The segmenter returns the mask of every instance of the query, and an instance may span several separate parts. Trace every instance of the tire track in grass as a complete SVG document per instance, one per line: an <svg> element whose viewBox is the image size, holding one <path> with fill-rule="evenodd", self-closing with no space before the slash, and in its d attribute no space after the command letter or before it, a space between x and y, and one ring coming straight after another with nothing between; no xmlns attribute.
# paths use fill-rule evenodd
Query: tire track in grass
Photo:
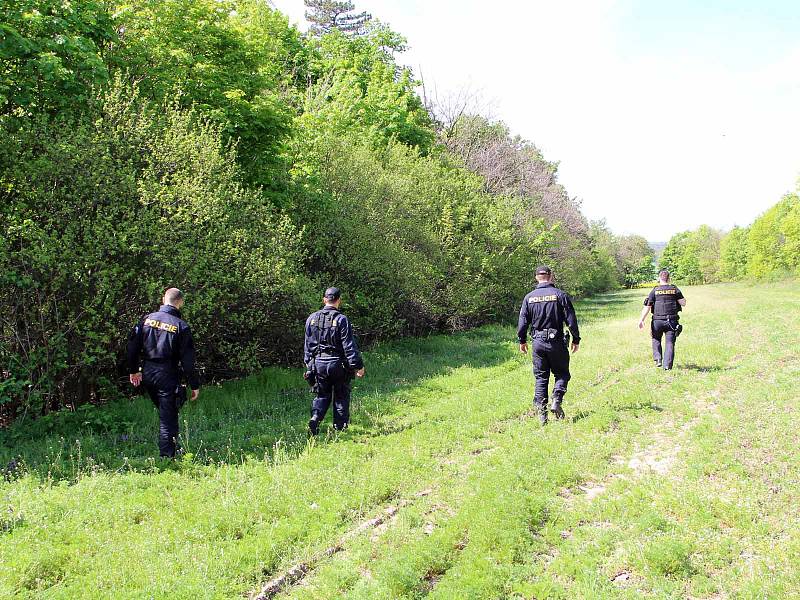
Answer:
<svg viewBox="0 0 800 600"><path fill-rule="evenodd" d="M344 550L348 542L353 538L383 525L389 520L395 517L400 509L412 504L414 500L402 500L395 506L389 506L382 510L378 516L363 522L343 535L337 542L320 553L307 560L297 564L265 584L259 592L250 594L252 600L268 600L280 593L286 588L298 583L320 562ZM430 495L431 490L423 490L414 494L415 499Z"/></svg>
<svg viewBox="0 0 800 600"><path fill-rule="evenodd" d="M304 561L299 561L281 574L273 577L256 592L252 592L248 595L253 599L271 598L301 581L321 562L332 557L345 549L346 544L355 537L369 530L385 524L386 519L395 517L400 509L408 506L413 503L408 500L401 500L397 506L392 505L384 507L378 511L381 515L363 523L342 535L339 541L322 550L317 552L310 558ZM518 376L517 368L512 371L504 373L501 377L489 380L482 380L480 384L471 391L478 393L482 387L493 387L502 382ZM498 423L518 421L519 415L496 421L488 427L491 429L497 427ZM419 493L413 495L418 498L429 495L430 487L424 494ZM459 447L454 447L446 454L451 455L456 453ZM471 440L481 442L485 436ZM391 436L400 432L393 432L385 435ZM476 450L469 454L475 456ZM481 454L484 449L476 452Z"/></svg>
<svg viewBox="0 0 800 600"><path fill-rule="evenodd" d="M611 470L604 477L597 480L588 479L574 486L562 488L559 493L562 503L562 514L576 513L585 514L593 503L600 500L613 503L621 485L626 490L647 478L677 482L682 479L686 466L682 457L688 446L688 441L694 430L705 417L719 419L718 404L720 390L716 388L700 396L684 394L684 402L692 407L693 416L681 424L676 423L674 418L662 419L650 424L646 430L640 433L629 453L613 455L609 463ZM641 584L641 579L630 566L615 569L608 579L616 588L631 589ZM613 523L580 518L576 523L579 528L601 531L616 528ZM559 545L550 545L542 560L549 565L559 553ZM566 528L560 532L560 540L567 541L573 538L574 531Z"/></svg>
<svg viewBox="0 0 800 600"><path fill-rule="evenodd" d="M497 531L506 528L513 533L504 551L513 554L519 551L518 547L549 518L547 507L558 488L556 482L544 482L534 473L528 472L521 489L519 474L525 471L530 459L512 442L522 439L529 444L543 434L555 438L568 430L557 425L548 430L532 429L530 424L514 418L508 427L496 428L488 443L482 445L496 448L489 452L470 452L467 456L476 457L470 473L463 477L462 485L470 489L483 490L477 494L463 494L467 499L459 504L459 513L442 526L456 533L450 535L446 542L439 544L438 555L417 567L417 583L402 590L395 589L389 594L374 590L368 593L363 586L375 586L374 581L389 572L389 577L398 557L390 549L386 549L387 556L376 566L371 567L371 582L362 584L362 594L356 597L447 596L464 583L463 576L465 572L479 573L477 587L485 584L496 587L495 592L503 588L503 584L495 580L493 584L486 582L493 579L492 568L480 556L493 553L494 541L481 530L490 522L495 522ZM420 529L413 541L403 540L403 546L395 549L406 556L423 556L428 553L425 548L431 544ZM465 537L469 542L460 546L457 552L453 552L451 541ZM560 474L561 479L574 477L573 471ZM454 567L460 572L455 575L450 574ZM491 468L491 463L499 461L500 465ZM472 568L476 561L483 566ZM593 455L592 451L586 450L586 456ZM439 591L444 581L445 592ZM461 556L465 551L470 555L465 558ZM606 436L614 436L614 432L608 432Z"/></svg>
<svg viewBox="0 0 800 600"><path fill-rule="evenodd" d="M449 571L463 559L457 557L466 550L470 551L470 545L474 543L474 536L464 535L470 531L470 527L464 522L465 517L449 514L449 529L454 529L453 523L461 523L461 527L455 529L460 531L459 535L451 535L449 540L465 539L468 543L460 542L439 544L440 559L433 559L418 567L419 571L415 586L406 587L405 592L415 596L426 595L436 595L442 581L448 581ZM507 437L509 426L513 427L515 421L520 421L520 416L499 421L490 427L492 436L487 436L492 441L483 440L480 445L486 447L474 450L468 454L474 457L484 454L491 455L497 447L494 437ZM350 588L360 582L362 592L377 585L376 580L382 576L381 571L390 571L397 558L393 553L376 566L370 565L368 571L363 564L352 568L362 573L368 573L369 577L356 584L350 579ZM524 529L529 533L535 530L545 518L540 515L546 515L546 503L555 493L544 499L544 504L532 512L519 507L519 519L511 519L518 524L532 522L539 523L532 526L525 525ZM429 530L419 529L414 542L410 544L405 539L402 547L394 548L402 553L424 555L423 547L427 544L427 539L433 532ZM457 469L462 478L467 477L476 459L471 459L466 455L466 462L449 459L444 461ZM472 506L467 512L478 512L479 508L489 506L496 497L496 489L474 502ZM642 403L627 408L640 412L653 410L653 403ZM626 376L638 370L643 370L641 366L637 364L622 371L621 376ZM506 485L505 487L514 490L513 480L509 488L509 482L501 475L495 483ZM611 388L619 382L620 373L610 382L606 382L605 388ZM604 431L606 435L615 435L611 427L606 427ZM538 430L538 424L536 429L527 432L536 434ZM506 448L506 455L515 454ZM342 587L337 590L342 594L346 593ZM365 592L367 596L372 597L373 592ZM376 593L374 597L381 597L381 593ZM516 470L523 465L515 465ZM442 556L447 558L442 564ZM453 547L458 550L454 554ZM398 597L395 593L390 597ZM463 504L458 507L463 510ZM429 563L435 563L432 568ZM529 414L522 419L529 418ZM510 472L515 472L513 467ZM551 491L556 492L557 488Z"/></svg>
<svg viewBox="0 0 800 600"><path fill-rule="evenodd" d="M355 538L371 532L370 540L374 542L396 523L403 509L413 507L418 499L430 496L435 492L433 486L413 494L411 499L406 498L378 510L378 516L362 523L341 536L339 541L308 559L295 565L266 583L259 592L253 592L248 595L255 600L267 600L289 590L292 586L301 584L306 577L324 561L346 550L347 544ZM532 413L524 413L494 423L488 430L493 434L472 440L474 448L465 453L461 453L455 458L457 450L453 450L442 457L441 464L465 475L475 463L477 457L497 449L488 441L493 437L504 432L508 426L529 419ZM442 511L451 517L456 515L451 507L441 503L436 503L423 515L427 517ZM425 525L424 534L431 535L435 527L429 520ZM428 573L427 581L438 580L445 571L437 573ZM435 487L442 482L433 482Z"/></svg>

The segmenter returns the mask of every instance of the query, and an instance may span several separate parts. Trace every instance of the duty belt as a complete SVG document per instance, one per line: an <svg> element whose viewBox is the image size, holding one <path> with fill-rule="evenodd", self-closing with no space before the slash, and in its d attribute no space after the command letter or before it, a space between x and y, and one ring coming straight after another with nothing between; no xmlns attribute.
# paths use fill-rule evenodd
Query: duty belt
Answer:
<svg viewBox="0 0 800 600"><path fill-rule="evenodd" d="M532 339L548 339L553 340L557 339L559 335L563 335L563 332L556 329L544 329L542 330L533 330L531 335Z"/></svg>

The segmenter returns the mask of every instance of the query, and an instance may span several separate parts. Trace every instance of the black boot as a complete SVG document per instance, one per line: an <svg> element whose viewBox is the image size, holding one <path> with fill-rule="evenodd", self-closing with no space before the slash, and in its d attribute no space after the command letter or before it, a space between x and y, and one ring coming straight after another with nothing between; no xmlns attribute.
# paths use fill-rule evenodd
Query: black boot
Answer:
<svg viewBox="0 0 800 600"><path fill-rule="evenodd" d="M547 410L546 401L542 401L534 400L534 407L538 415L541 425L546 425L548 422L548 414Z"/></svg>
<svg viewBox="0 0 800 600"><path fill-rule="evenodd" d="M562 398L558 397L553 397L551 401L550 410L554 416L558 420L562 420L565 418L565 414L561 406L562 402Z"/></svg>
<svg viewBox="0 0 800 600"><path fill-rule="evenodd" d="M318 435L319 431L319 417L317 413L314 413L308 423L309 433L314 436Z"/></svg>

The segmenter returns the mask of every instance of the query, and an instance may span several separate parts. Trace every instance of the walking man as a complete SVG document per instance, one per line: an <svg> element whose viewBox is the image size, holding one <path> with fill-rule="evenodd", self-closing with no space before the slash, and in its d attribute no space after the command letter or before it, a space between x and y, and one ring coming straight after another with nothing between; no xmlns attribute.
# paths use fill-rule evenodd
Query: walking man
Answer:
<svg viewBox="0 0 800 600"><path fill-rule="evenodd" d="M562 405L570 376L569 335L564 333L565 323L572 337L571 349L573 353L579 350L580 336L577 318L573 305L569 296L552 283L552 270L546 266L539 266L535 274L537 285L535 289L525 296L520 311L517 331L521 352L526 354L528 350L527 337L529 328L531 333L533 370L535 382L534 404L542 424L546 424L548 420L547 404L550 373L555 380L549 409L557 420L565 417Z"/></svg>
<svg viewBox="0 0 800 600"><path fill-rule="evenodd" d="M334 406L333 418L334 428L338 431L345 429L350 421L351 382L354 376L361 378L365 373L362 357L354 337L352 327L347 317L339 309L341 302L341 294L339 288L331 287L326 290L323 297L324 307L308 317L305 327L304 362L307 368L315 377L314 390L316 394L311 406L311 418L308 424L311 435L318 435L320 425L332 402Z"/></svg>
<svg viewBox="0 0 800 600"><path fill-rule="evenodd" d="M652 311L651 330L653 357L656 367L661 367L665 370L671 370L673 366L675 341L682 331L682 326L679 322L679 313L686 304L686 300L678 287L669 283L671 274L666 270L660 270L659 275L659 284L650 293L645 300L639 323L639 329L643 329L645 319L648 313ZM662 338L665 338L665 342L662 353Z"/></svg>
<svg viewBox="0 0 800 600"><path fill-rule="evenodd" d="M143 383L160 414L159 441L160 457L175 458L178 433L178 412L186 399L185 389L181 384L181 373L185 375L192 390L191 400L196 400L199 395L200 383L195 364L195 354L191 331L187 323L182 320L180 310L184 303L183 293L178 288L170 288L165 293L162 304L158 311L147 315L135 326L130 335L127 348L127 362L130 382L135 388ZM144 359L140 371L140 356Z"/></svg>

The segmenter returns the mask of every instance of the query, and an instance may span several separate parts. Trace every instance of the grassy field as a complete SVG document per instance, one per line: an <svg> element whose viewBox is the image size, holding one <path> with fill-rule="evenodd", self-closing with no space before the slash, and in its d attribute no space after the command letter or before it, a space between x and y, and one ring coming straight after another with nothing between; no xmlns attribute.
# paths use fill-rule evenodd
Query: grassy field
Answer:
<svg viewBox="0 0 800 600"><path fill-rule="evenodd" d="M368 378L355 384L353 427L337 437L328 427L317 441L307 441L305 431L310 396L297 372L270 370L260 376L204 391L199 402L181 413L185 457L175 464L155 461L156 414L146 399L116 404L100 415L90 411L46 419L0 432L0 461L22 460L0 483L0 596L26 598L242 598L289 574L266 593L277 598L800 598L800 436L797 382L800 375L800 284L787 283L757 286L731 285L684 289L688 303L672 373L653 368L648 335L635 328L644 291L621 292L578 304L585 343L573 360L573 378L565 405L568 420L541 427L530 411L533 385L529 359L518 354L511 327L488 327L460 335L386 344L366 354Z"/></svg>

